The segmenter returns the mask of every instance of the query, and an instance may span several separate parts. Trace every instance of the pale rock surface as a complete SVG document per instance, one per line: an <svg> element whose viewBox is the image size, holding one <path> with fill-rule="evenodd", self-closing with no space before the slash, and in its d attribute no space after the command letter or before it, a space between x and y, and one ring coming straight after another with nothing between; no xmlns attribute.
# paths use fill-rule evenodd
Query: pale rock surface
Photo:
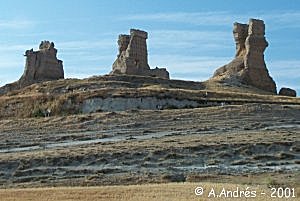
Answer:
<svg viewBox="0 0 300 201"><path fill-rule="evenodd" d="M57 58L57 50L54 46L53 42L46 41L42 41L39 46L39 50L35 51L32 49L26 50L24 55L26 58L25 69L23 74L19 80L15 82L6 85L0 88L0 94L3 94L13 90L17 90L35 83L46 81L56 80L65 78L64 77L63 62Z"/></svg>
<svg viewBox="0 0 300 201"><path fill-rule="evenodd" d="M33 49L26 51L24 56L26 56L26 63L24 72L22 76L19 81L20 86L23 87L35 83L43 81L55 80L64 78L64 74L62 61L57 59L57 49L55 49L53 42L46 41L42 41L39 47L39 51L33 51Z"/></svg>
<svg viewBox="0 0 300 201"><path fill-rule="evenodd" d="M146 41L148 37L148 33L142 30L130 29L130 35L119 35L118 43L119 49L119 53L116 60L113 64L111 74L125 74L134 75L151 76L164 78L169 79L169 75L168 71L164 68L160 68L150 69L148 62L148 58L147 45Z"/></svg>
<svg viewBox="0 0 300 201"><path fill-rule="evenodd" d="M233 32L234 38L236 45L236 54L234 59L228 64L216 70L214 74L212 79L221 80L234 83L238 82L243 84L250 85L262 90L274 93L276 94L276 84L270 76L267 69L264 59L264 52L268 44L265 38L265 25L262 20L254 19L250 19L248 24L234 23L234 27Z"/></svg>
<svg viewBox="0 0 300 201"><path fill-rule="evenodd" d="M106 98L91 98L83 101L80 107L83 113L89 113L103 111L114 111L135 110L139 109L146 110L158 110L172 108L193 108L207 106L217 106L222 105L221 103L213 102L208 101L204 103L200 101L200 102L193 100L186 99L166 98L161 99L156 97L110 97Z"/></svg>

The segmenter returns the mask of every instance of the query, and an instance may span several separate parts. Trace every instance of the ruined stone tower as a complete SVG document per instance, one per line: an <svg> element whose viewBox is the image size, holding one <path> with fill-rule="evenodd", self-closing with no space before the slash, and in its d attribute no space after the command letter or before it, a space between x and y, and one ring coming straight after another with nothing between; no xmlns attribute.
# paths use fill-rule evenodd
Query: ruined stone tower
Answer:
<svg viewBox="0 0 300 201"><path fill-rule="evenodd" d="M111 74L128 74L133 75L154 76L169 79L169 75L168 71L164 68L160 68L150 69L148 62L148 56L146 39L148 38L147 32L134 29L130 29L130 35L119 35L118 44L119 48L119 52L116 60L113 64Z"/></svg>
<svg viewBox="0 0 300 201"><path fill-rule="evenodd" d="M228 64L216 70L214 74L213 79L215 79L233 82L240 82L244 84L250 85L262 90L271 92L276 94L276 84L270 76L267 69L264 59L264 52L268 44L265 38L265 25L262 20L254 19L250 19L248 24L234 23L234 27L233 32L234 38L236 45L236 54L234 59Z"/></svg>
<svg viewBox="0 0 300 201"><path fill-rule="evenodd" d="M42 41L39 46L39 51L28 50L25 52L26 60L25 69L23 74L19 81L19 84L21 87L29 85L33 83L44 81L61 79L64 78L64 74L62 61L57 59L57 49L55 49L53 42L46 41Z"/></svg>

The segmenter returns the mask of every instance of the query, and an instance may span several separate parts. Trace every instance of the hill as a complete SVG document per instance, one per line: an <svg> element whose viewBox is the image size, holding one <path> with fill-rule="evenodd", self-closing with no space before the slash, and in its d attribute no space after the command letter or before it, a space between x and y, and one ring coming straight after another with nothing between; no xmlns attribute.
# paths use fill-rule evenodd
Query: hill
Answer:
<svg viewBox="0 0 300 201"><path fill-rule="evenodd" d="M26 117L43 116L48 111L49 115L57 115L80 114L103 111L116 111L142 109L158 109L191 108L213 106L228 104L261 103L280 104L300 104L300 98L274 95L250 86L242 85L238 86L220 82L213 81L199 82L176 80L171 80L160 78L130 75L108 75L106 76L100 76L84 79L67 79L43 82L34 84L19 90L16 90L0 96L0 118L17 117Z"/></svg>

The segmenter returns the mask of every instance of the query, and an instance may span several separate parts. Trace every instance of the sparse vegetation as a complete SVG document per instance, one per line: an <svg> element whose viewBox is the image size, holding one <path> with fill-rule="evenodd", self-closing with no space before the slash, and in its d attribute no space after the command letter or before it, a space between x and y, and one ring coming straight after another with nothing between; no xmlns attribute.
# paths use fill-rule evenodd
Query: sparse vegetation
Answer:
<svg viewBox="0 0 300 201"><path fill-rule="evenodd" d="M252 167L258 167L257 171L270 168L271 172L273 166L283 167L297 164L297 123L300 115L298 106L283 107L274 105L261 105L262 112L258 112L254 104L238 106L210 107L190 109L143 111L139 110L119 112L104 112L89 114L81 114L62 116L51 116L47 118L4 119L0 120L0 147L13 148L28 148L38 146L36 150L0 153L0 166L2 161L13 166L18 166L14 174L0 176L0 181L4 182L15 181L9 185L22 185L26 177L26 186L49 185L45 180L51 181L51 185L79 185L151 183L165 181L180 181L172 178L178 175L184 175L187 181L196 181L188 179L199 178L206 179L201 175L217 175L219 179L214 180L208 176L206 181L231 181L223 178L225 173L236 175L245 174L240 170L252 172ZM57 166L63 174L54 175L52 166ZM225 164L230 168L224 173L222 168L215 168ZM265 176L263 180L253 179L252 183L259 180L258 184L266 183ZM97 179L87 179L91 175L97 175L101 173ZM81 164L75 172L72 168L76 164ZM293 127L279 128L287 124ZM294 182L292 178L288 178L290 183ZM246 125L250 130L243 130ZM272 128L273 124L280 127ZM42 165L43 172L39 171ZM165 179L161 176L165 174Z"/></svg>
<svg viewBox="0 0 300 201"><path fill-rule="evenodd" d="M268 177L266 183L269 188L278 187L284 187L282 184L278 183L276 179L271 177Z"/></svg>
<svg viewBox="0 0 300 201"><path fill-rule="evenodd" d="M231 86L226 86L226 93L220 84L216 84L216 88L212 89L212 83L206 86L202 83L175 81L169 82L165 80L161 82L156 78L147 78L142 86L138 82L144 77L118 76L104 76L81 80L61 80L33 85L19 91L0 97L0 160L0 182L3 187L36 187L59 186L50 195L46 189L8 190L0 190L0 196L11 200L18 196L33 200L42 197L49 200L85 199L90 200L120 200L129 198L146 200L154 197L159 200L159 195L175 200L200 200L194 194L192 184L183 182L213 182L207 185L222 186L247 185L268 190L268 186L278 185L299 187L299 169L288 171L280 168L299 164L297 139L300 104L299 99L262 94L253 94L251 89L245 93L238 89L230 90ZM164 110L140 110L136 109L119 112L105 112L100 110L91 114L81 114L79 105L85 100L94 97L156 97L160 99L176 97L177 100L186 99L206 102L215 101L219 106L188 109L178 109L174 106ZM80 186L113 185L122 185L119 189L120 194L112 194L116 187L112 186L94 188L98 190L81 188L87 198L83 198L78 187L74 192L71 188L64 190L64 186ZM47 118L29 118L44 116L44 110L51 109L51 116ZM146 183L169 183L141 186L125 186ZM106 198L101 197L98 192L106 192ZM220 106L221 102L229 102L232 104ZM163 193L156 189L168 189ZM279 169L274 172L273 165ZM149 197L142 196L149 192ZM119 195L125 193L125 198Z"/></svg>
<svg viewBox="0 0 300 201"><path fill-rule="evenodd" d="M44 117L45 115L44 116L44 111L40 108L35 109L32 113L32 117Z"/></svg>
<svg viewBox="0 0 300 201"><path fill-rule="evenodd" d="M235 104L256 103L296 104L300 105L300 99L291 97L275 96L259 90L249 87L242 87L230 86L215 82L208 81L203 83L197 82L173 80L169 80L156 78L137 76L101 76L81 80L77 79L71 79L52 81L32 85L20 90L14 91L0 97L0 118L15 117L30 117L36 107L51 107L53 115L57 115L80 114L79 105L85 100L92 98L99 97L103 98L110 97L157 97L158 99L173 98L180 100L187 99L205 103L210 102ZM177 109L177 107L171 105L166 109ZM18 110L17 114L13 111Z"/></svg>

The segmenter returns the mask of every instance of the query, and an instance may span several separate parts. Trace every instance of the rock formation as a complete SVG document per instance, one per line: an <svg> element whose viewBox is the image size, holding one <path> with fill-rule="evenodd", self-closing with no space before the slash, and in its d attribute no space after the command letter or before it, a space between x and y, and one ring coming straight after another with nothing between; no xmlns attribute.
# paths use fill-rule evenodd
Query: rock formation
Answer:
<svg viewBox="0 0 300 201"><path fill-rule="evenodd" d="M248 24L234 23L234 27L233 32L234 38L236 45L236 54L234 59L228 64L216 70L214 74L212 79L214 79L232 82L239 82L248 85L250 85L268 92L276 93L276 84L270 76L266 67L264 59L264 52L268 44L265 38L265 25L262 20L254 19L250 19Z"/></svg>
<svg viewBox="0 0 300 201"><path fill-rule="evenodd" d="M53 42L46 41L42 41L39 46L39 51L34 51L33 49L25 51L26 60L24 73L19 80L13 83L5 85L4 87L0 88L0 94L6 93L9 91L19 89L32 84L44 81L48 81L52 80L63 79L64 77L63 62L57 59L57 49L55 49Z"/></svg>
<svg viewBox="0 0 300 201"><path fill-rule="evenodd" d="M26 63L24 72L22 76L19 81L19 82L21 86L25 86L38 82L52 80L62 79L64 78L64 74L62 61L57 59L57 49L55 49L54 44L53 42L46 41L42 41L39 47L39 51L33 51L33 49L29 50L26 51L24 56L26 56Z"/></svg>
<svg viewBox="0 0 300 201"><path fill-rule="evenodd" d="M148 56L146 39L148 38L147 32L134 29L130 29L130 35L119 35L118 43L119 47L119 53L116 60L113 64L111 74L126 74L135 75L152 76L164 78L169 79L169 75L168 71L164 68L160 68L150 69L148 62Z"/></svg>
<svg viewBox="0 0 300 201"><path fill-rule="evenodd" d="M292 89L283 87L283 88L280 89L279 94L279 95L286 96L296 97L296 91Z"/></svg>

